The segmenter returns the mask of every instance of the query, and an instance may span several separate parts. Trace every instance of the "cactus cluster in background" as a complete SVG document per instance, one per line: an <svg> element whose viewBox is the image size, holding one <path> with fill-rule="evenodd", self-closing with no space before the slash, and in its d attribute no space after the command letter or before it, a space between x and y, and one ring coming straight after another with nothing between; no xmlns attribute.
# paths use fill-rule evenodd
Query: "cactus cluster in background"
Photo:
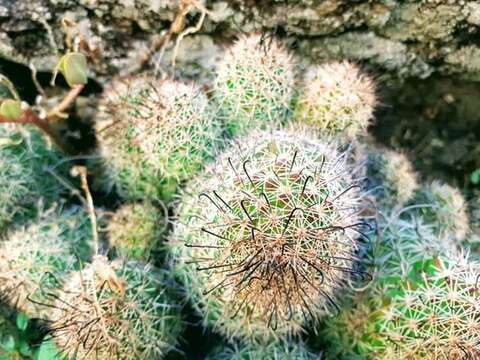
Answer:
<svg viewBox="0 0 480 360"><path fill-rule="evenodd" d="M0 158L0 231L6 235L0 241L0 358L21 348L12 319L39 317L47 323L47 334L38 352L54 353L53 358L84 359L160 359L177 348L186 325L183 312L193 307L198 324L223 338L207 356L208 360L397 359L459 359L480 357L479 265L462 246L470 228L464 200L459 190L438 182L422 184L405 155L373 146L367 132L377 103L374 82L355 65L345 61L314 65L301 77L298 62L277 39L254 35L242 38L225 52L209 94L195 85L143 73L113 80L100 101L95 125L99 146L92 168L99 193L116 188L114 212L98 220L86 173L80 173L85 209L61 207L36 211L60 200L61 187L44 173L46 167L65 162L35 131L26 137L1 127ZM82 57L66 54L58 69L72 86L82 86L87 80ZM7 103L1 117L17 111Z"/></svg>

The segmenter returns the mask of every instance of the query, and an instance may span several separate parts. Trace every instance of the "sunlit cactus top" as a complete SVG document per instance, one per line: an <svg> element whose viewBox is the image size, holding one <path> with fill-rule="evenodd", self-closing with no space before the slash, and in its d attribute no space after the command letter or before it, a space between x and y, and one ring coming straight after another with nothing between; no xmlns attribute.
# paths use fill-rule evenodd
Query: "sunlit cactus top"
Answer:
<svg viewBox="0 0 480 360"><path fill-rule="evenodd" d="M351 62L344 61L342 62L332 62L312 67L305 77L303 87L299 95L296 113L297 121L313 125L326 134L335 135L341 133L353 138L359 135L365 134L373 115L373 111L376 104L375 85L371 78L361 72L359 68Z"/></svg>
<svg viewBox="0 0 480 360"><path fill-rule="evenodd" d="M214 117L209 113L206 96L194 86L171 80L159 80L146 76L141 76L116 81L105 93L97 126L103 153L112 173L113 180L117 185L121 195L131 200L148 198L169 200L175 192L179 183L187 179L198 170L212 156L211 152L218 139L220 129Z"/></svg>
<svg viewBox="0 0 480 360"><path fill-rule="evenodd" d="M217 163L195 179L186 190L172 242L173 252L181 260L177 268L192 294L193 302L205 316L206 322L213 325L228 336L238 336L251 339L287 336L299 332L307 319L315 319L336 307L336 292L343 287L345 279L351 274L366 275L355 270L354 261L360 238L369 228L361 214L367 205L356 170L349 162L348 152L338 151L334 144L321 141L297 129L297 131L260 132L238 140L238 144L222 155Z"/></svg>
<svg viewBox="0 0 480 360"><path fill-rule="evenodd" d="M218 65L217 77L214 83L214 95L220 108L220 114L224 117L227 128L231 134L244 134L251 129L262 128L275 124L279 125L283 123L290 112L295 83L294 78L294 64L291 56L279 41L273 38L256 35L242 37L227 51L222 60Z"/></svg>

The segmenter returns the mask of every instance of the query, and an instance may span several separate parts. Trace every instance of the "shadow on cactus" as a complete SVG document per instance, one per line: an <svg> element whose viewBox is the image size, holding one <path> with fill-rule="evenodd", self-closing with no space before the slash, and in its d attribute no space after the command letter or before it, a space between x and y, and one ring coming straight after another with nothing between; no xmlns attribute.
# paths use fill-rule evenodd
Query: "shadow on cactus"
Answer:
<svg viewBox="0 0 480 360"><path fill-rule="evenodd" d="M175 268L185 284L194 304L203 316L206 325L211 325L229 337L239 337L251 340L261 340L298 334L309 319L314 321L337 307L336 296L346 285L352 275L361 278L370 277L356 267L357 253L370 227L367 221L369 203L362 189L362 178L356 176L359 166L350 163L349 153L337 150L335 143L325 143L298 130L294 131L261 132L241 139L222 155L216 165L210 167L190 184L183 197L170 247L176 262Z"/></svg>

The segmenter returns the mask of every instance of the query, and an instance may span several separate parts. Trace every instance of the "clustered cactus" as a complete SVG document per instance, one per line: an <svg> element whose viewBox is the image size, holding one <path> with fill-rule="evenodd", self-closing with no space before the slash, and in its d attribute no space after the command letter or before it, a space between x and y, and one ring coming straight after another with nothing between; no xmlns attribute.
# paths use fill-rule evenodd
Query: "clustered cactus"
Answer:
<svg viewBox="0 0 480 360"><path fill-rule="evenodd" d="M184 325L181 309L188 301L204 326L223 336L224 342L208 355L208 359L349 359L456 359L480 357L479 263L461 248L470 227L463 197L454 187L436 182L422 186L406 155L372 146L367 133L377 103L374 81L354 64L344 61L311 66L305 76L298 76L295 59L278 40L258 35L243 37L226 51L209 94L193 85L145 74L113 80L100 101L96 127L105 176L100 175L97 183L115 187L122 202L105 227L108 246L97 239L95 212L86 176L81 179L88 211L54 213L26 227L9 227L6 240L0 243L0 311L5 297L9 306L32 316L42 316L49 323L48 345L54 347L56 357L72 359L160 359L176 346ZM0 143L0 183L12 190L0 199L0 227L9 225L22 201L38 198L37 193L53 199L58 195L40 186L38 164L45 163L43 152L32 151L26 140L15 142L10 134L7 143ZM58 70L75 83L85 84L83 58L67 54ZM0 322L0 340L10 330ZM16 112L8 103L3 114ZM309 346L299 338L308 333ZM322 355L308 346L323 347Z"/></svg>

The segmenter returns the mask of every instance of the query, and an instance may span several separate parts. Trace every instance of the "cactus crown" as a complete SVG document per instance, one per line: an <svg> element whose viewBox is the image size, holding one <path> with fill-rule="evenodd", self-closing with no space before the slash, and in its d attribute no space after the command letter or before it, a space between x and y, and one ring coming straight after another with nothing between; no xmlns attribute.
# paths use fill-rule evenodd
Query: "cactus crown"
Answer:
<svg viewBox="0 0 480 360"><path fill-rule="evenodd" d="M373 110L376 104L375 87L374 83L368 76L361 74L359 68L352 63L347 61L333 62L313 67L306 75L304 82L304 87L299 96L296 113L297 121L313 125L326 134L335 135L340 133L352 138L365 133L373 115Z"/></svg>
<svg viewBox="0 0 480 360"><path fill-rule="evenodd" d="M159 194L168 200L176 190L178 183L187 179L200 168L212 156L211 152L218 140L219 128L214 116L209 116L206 96L193 86L170 80L157 80L143 76L116 82L105 94L98 126L104 156L113 173L113 179L118 185L121 195L129 199L157 199Z"/></svg>
<svg viewBox="0 0 480 360"><path fill-rule="evenodd" d="M244 134L252 128L264 128L269 126L282 124L289 113L295 84L292 58L283 46L275 39L264 39L259 35L253 35L240 38L236 44L229 49L218 66L217 75L214 85L214 94L230 134Z"/></svg>
<svg viewBox="0 0 480 360"><path fill-rule="evenodd" d="M151 267L134 262L129 262L123 265L119 263L109 263L103 257L97 257L92 264L80 271L72 274L65 284L59 296L53 299L54 311L52 315L53 321L51 325L53 332L52 336L62 354L70 358L89 359L140 359L159 358L171 349L181 328L181 321L176 313L164 286L165 274L154 271Z"/></svg>
<svg viewBox="0 0 480 360"><path fill-rule="evenodd" d="M335 293L351 273L364 275L354 270L354 254L359 245L358 238L366 224L360 213L365 206L358 179L353 176L347 153L338 152L333 144L327 144L313 140L300 132L277 131L272 134L260 133L238 141L246 147L244 151L233 149L222 156L217 165L198 178L188 190L194 194L185 196L180 215L181 227L176 230L175 239L186 239L184 254L186 260L197 263L187 270L200 284L193 285L193 292L199 287L203 292L196 300L200 301L215 320L215 325L228 334L252 338L282 335L299 332L306 318L313 319L335 307Z"/></svg>
<svg viewBox="0 0 480 360"><path fill-rule="evenodd" d="M216 348L207 358L207 360L255 360L259 359L266 360L314 360L319 358L314 354L309 352L302 343L296 343L274 342L264 346L254 346L244 345L224 346Z"/></svg>

